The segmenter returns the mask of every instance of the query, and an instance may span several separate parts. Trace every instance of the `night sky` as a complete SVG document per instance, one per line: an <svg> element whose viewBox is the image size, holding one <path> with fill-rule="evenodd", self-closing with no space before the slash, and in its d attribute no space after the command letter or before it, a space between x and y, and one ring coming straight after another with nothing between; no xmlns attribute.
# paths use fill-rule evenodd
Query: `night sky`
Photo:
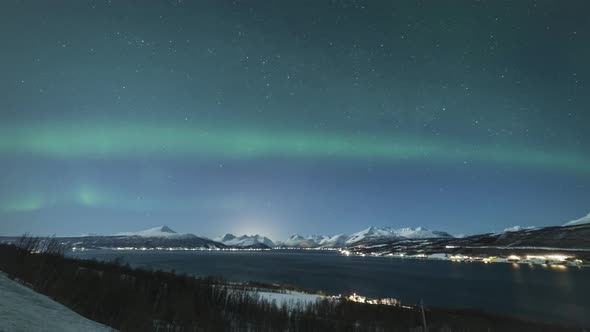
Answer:
<svg viewBox="0 0 590 332"><path fill-rule="evenodd" d="M590 213L590 1L575 1L221 1L26 1L2 0L0 4L0 235L17 235L23 233L69 235L88 233L110 234L167 225L176 230L212 237L226 232L270 235L275 241L294 233L319 234L352 233L370 226L421 226L461 234L497 231L516 225L557 225Z"/></svg>

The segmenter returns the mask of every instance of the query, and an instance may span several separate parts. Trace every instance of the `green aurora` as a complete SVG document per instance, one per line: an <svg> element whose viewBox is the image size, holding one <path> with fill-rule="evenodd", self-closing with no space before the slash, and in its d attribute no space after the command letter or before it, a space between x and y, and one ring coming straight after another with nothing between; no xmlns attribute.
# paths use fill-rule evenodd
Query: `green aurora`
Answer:
<svg viewBox="0 0 590 332"><path fill-rule="evenodd" d="M164 124L160 125L91 126L87 125L71 126L36 126L0 128L0 154L5 155L25 154L53 158L124 158L130 156L150 156L178 158L216 158L239 159L275 158L310 158L324 160L376 160L389 162L419 160L452 163L478 162L503 164L509 166L590 174L590 159L580 152L572 151L545 150L526 146L509 146L458 143L449 140L404 136L348 135L298 131L278 131L255 129L204 128ZM87 197L82 200L93 201L93 197Z"/></svg>

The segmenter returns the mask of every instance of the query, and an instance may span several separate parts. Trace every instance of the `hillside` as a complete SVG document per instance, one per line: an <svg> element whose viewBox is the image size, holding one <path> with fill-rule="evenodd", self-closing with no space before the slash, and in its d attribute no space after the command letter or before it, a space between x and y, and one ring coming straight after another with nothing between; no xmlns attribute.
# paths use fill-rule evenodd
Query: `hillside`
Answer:
<svg viewBox="0 0 590 332"><path fill-rule="evenodd" d="M352 252L359 253L384 255L393 254L433 254L437 253L456 254L469 254L479 256L487 256L517 253L555 253L573 255L586 261L590 259L590 224L579 225L563 227L559 226L516 230L512 230L497 234L483 234L462 238L403 239L391 239L383 238L363 240L348 247Z"/></svg>
<svg viewBox="0 0 590 332"><path fill-rule="evenodd" d="M61 304L22 285L15 281L8 278L5 274L0 272L0 331L49 331L76 332L80 331L93 332L102 332L113 331L113 329L85 318Z"/></svg>

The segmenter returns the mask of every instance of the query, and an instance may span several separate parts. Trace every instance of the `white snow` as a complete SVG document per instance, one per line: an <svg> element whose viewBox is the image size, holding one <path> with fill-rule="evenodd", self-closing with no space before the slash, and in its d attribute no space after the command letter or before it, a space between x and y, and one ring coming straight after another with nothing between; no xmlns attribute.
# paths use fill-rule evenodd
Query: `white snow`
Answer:
<svg viewBox="0 0 590 332"><path fill-rule="evenodd" d="M412 239L438 238L445 237L453 237L449 234L444 232L438 231L434 231L424 227L419 227L415 228L403 228L392 230L399 236Z"/></svg>
<svg viewBox="0 0 590 332"><path fill-rule="evenodd" d="M4 274L0 272L0 331L43 331L48 332L53 331L66 332L70 331L75 332L82 331L86 332L103 331L114 331L113 329L90 320L83 317L66 307L54 301L48 297L40 294L10 279Z"/></svg>
<svg viewBox="0 0 590 332"><path fill-rule="evenodd" d="M300 304L305 305L315 302L324 298L323 296L314 294L308 294L299 292L291 291L286 291L285 293L281 293L265 291L258 291L257 294L263 299L270 301L275 301L278 306L285 304L289 307L292 308Z"/></svg>
<svg viewBox="0 0 590 332"><path fill-rule="evenodd" d="M230 241L236 238L233 234L227 233L213 239L215 241L220 242L224 243L222 242Z"/></svg>
<svg viewBox="0 0 590 332"><path fill-rule="evenodd" d="M171 229L167 226L161 226L159 227L153 228L141 231L135 232L127 232L114 234L117 236L134 236L147 237L168 238L180 238L197 237L192 234L184 234L178 233Z"/></svg>
<svg viewBox="0 0 590 332"><path fill-rule="evenodd" d="M340 247L344 246L346 241L350 237L344 234L339 234L331 236L323 235L310 235L304 236L296 234L291 236L286 240L282 242L276 244L289 247L304 248L318 248L316 247L329 248Z"/></svg>
<svg viewBox="0 0 590 332"><path fill-rule="evenodd" d="M376 227L372 226L364 230L354 234L346 241L346 244L353 244L366 239L384 239L388 238L395 239L404 239L402 238L413 239L437 238L446 237L453 237L449 234L444 232L430 230L424 227L410 228L409 227L396 229L389 227Z"/></svg>
<svg viewBox="0 0 590 332"><path fill-rule="evenodd" d="M588 214L588 215L579 219L568 222L563 225L564 226L572 226L586 224L590 224L590 214Z"/></svg>
<svg viewBox="0 0 590 332"><path fill-rule="evenodd" d="M251 236L247 235L243 235L239 237L237 237L232 234L227 233L223 235L214 239L214 241L220 242L226 245L232 246L243 247L251 246L259 243L264 244L270 247L274 247L275 245L269 238L257 234Z"/></svg>
<svg viewBox="0 0 590 332"><path fill-rule="evenodd" d="M291 236L286 240L283 242L281 242L278 244L289 247L306 248L314 248L319 246L319 243L314 240L314 236L302 237L304 236L298 235L297 234ZM316 238L317 240L317 235Z"/></svg>
<svg viewBox="0 0 590 332"><path fill-rule="evenodd" d="M443 253L435 253L427 256L427 258L432 259L443 260L447 260L447 254Z"/></svg>
<svg viewBox="0 0 590 332"><path fill-rule="evenodd" d="M504 229L503 233L510 232L516 232L525 230L529 230L536 229L536 227L534 226L521 226L517 225L509 228Z"/></svg>
<svg viewBox="0 0 590 332"><path fill-rule="evenodd" d="M399 236L393 232L395 231L388 227L376 227L372 226L357 233L352 234L350 238L346 242L346 244L353 244L360 241L368 239L381 238L399 238Z"/></svg>
<svg viewBox="0 0 590 332"><path fill-rule="evenodd" d="M410 228L409 227L396 229L389 227L378 227L372 226L359 232L355 233L350 236L343 234L339 234L331 236L319 235L312 235L304 236L296 234L291 236L286 240L276 244L288 247L307 248L314 248L318 247L325 248L337 248L357 243L364 240L385 239L416 239L439 238L452 238L453 236L445 232L431 230L424 227Z"/></svg>
<svg viewBox="0 0 590 332"><path fill-rule="evenodd" d="M341 234L336 234L338 235L324 237L319 243L320 246L325 247L340 247L344 246L349 237L347 236L349 235Z"/></svg>

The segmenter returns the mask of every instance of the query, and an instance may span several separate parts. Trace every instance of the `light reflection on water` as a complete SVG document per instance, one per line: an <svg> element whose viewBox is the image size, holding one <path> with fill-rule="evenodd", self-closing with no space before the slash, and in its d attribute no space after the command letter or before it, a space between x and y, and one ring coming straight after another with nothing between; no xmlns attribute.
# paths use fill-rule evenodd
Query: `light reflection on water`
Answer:
<svg viewBox="0 0 590 332"><path fill-rule="evenodd" d="M122 255L130 265L172 270L198 275L213 275L236 281L256 281L294 285L311 289L323 290L330 294L349 293L355 292L371 297L396 297L407 303L418 303L422 297L427 305L453 307L475 308L524 318L590 326L590 296L590 269L552 265L537 266L525 264L483 263L454 263L445 261L345 256L331 252L309 252L303 253L290 251L244 252L199 252L145 252L91 251L73 254L78 257L86 258L111 259Z"/></svg>

